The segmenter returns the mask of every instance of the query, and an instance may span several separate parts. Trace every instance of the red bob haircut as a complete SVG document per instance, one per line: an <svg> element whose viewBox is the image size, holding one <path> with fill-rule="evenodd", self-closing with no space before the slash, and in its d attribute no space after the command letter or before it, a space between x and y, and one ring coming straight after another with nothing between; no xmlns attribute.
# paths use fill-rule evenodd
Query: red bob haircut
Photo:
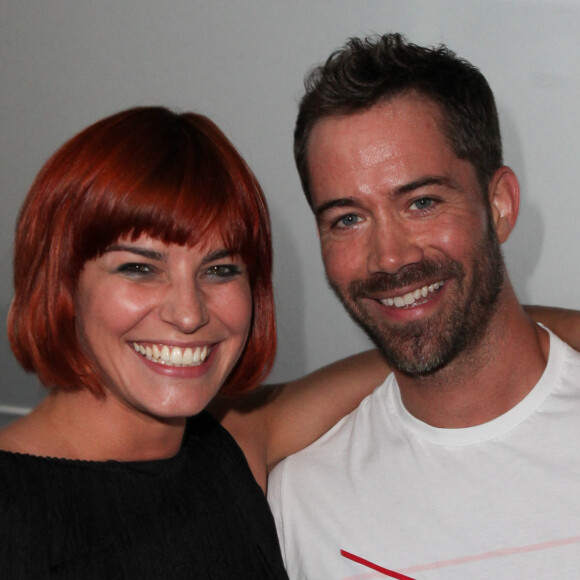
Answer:
<svg viewBox="0 0 580 580"><path fill-rule="evenodd" d="M191 113L178 114L161 107L142 107L124 111L95 123L67 142L49 159L36 178L21 208L16 230L14 254L14 277L15 295L8 315L8 333L13 352L24 369L35 372L43 384L50 388L68 390L86 388L98 395L103 395L103 382L95 363L83 350L76 329L74 308L76 288L80 273L86 262L97 257L122 236L138 237L147 234L166 243L194 246L213 234L219 234L227 249L239 254L248 269L253 301L253 317L248 343L222 389L224 394L236 394L255 387L271 369L276 351L276 335L272 279L272 253L269 215L262 191L254 175L231 143L212 121L202 115Z"/></svg>

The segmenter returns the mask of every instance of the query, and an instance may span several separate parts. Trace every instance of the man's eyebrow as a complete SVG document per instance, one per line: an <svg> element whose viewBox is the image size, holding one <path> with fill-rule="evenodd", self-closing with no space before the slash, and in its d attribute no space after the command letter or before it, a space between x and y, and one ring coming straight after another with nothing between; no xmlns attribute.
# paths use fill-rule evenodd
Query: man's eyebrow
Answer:
<svg viewBox="0 0 580 580"><path fill-rule="evenodd" d="M317 220L325 213L334 208L347 207L360 207L360 203L355 198L349 197L344 197L331 200L322 204L315 209L314 213Z"/></svg>
<svg viewBox="0 0 580 580"><path fill-rule="evenodd" d="M421 188L434 185L435 186L443 186L454 187L452 182L448 178L441 176L425 176L407 183L406 183L395 188L394 193L395 197L409 193Z"/></svg>
<svg viewBox="0 0 580 580"><path fill-rule="evenodd" d="M153 250L137 246L118 244L112 244L105 249L105 253L120 251L132 253L145 258L155 260L162 261L166 259L166 254Z"/></svg>
<svg viewBox="0 0 580 580"><path fill-rule="evenodd" d="M453 183L447 177L439 176L426 176L420 178L396 187L391 194L394 197L401 196L427 186L442 186L456 188ZM334 208L349 207L355 208L361 206L360 202L355 197L344 197L330 200L322 204L315 209L314 213L317 220L325 213Z"/></svg>

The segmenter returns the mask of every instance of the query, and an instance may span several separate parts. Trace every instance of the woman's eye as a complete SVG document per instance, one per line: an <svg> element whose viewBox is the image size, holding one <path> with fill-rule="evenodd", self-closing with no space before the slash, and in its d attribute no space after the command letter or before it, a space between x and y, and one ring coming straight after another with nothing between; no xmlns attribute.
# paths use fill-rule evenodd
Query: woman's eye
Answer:
<svg viewBox="0 0 580 580"><path fill-rule="evenodd" d="M211 277L222 278L230 278L237 275L241 273L241 268L234 264L221 264L212 266L206 270L207 275Z"/></svg>
<svg viewBox="0 0 580 580"><path fill-rule="evenodd" d="M361 218L354 214L347 214L337 219L334 223L334 227L339 228L349 228L355 226L359 223Z"/></svg>
<svg viewBox="0 0 580 580"><path fill-rule="evenodd" d="M423 210L427 210L431 208L435 203L435 199L424 197L426 198L421 198L414 201L411 205L411 209L415 209L420 211Z"/></svg>
<svg viewBox="0 0 580 580"><path fill-rule="evenodd" d="M136 275L143 275L150 274L153 272L153 268L150 265L142 263L126 263L121 265L117 269L117 271L122 273Z"/></svg>

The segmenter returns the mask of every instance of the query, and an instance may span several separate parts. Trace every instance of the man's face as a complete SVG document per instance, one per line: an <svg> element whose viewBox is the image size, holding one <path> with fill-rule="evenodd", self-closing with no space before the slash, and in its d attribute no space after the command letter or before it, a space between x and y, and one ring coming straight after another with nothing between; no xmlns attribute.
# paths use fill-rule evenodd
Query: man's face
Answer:
<svg viewBox="0 0 580 580"><path fill-rule="evenodd" d="M418 96L404 95L360 113L321 120L314 128L309 141L308 158L313 202L327 277L331 285L353 318L360 323L395 368L413 376L431 373L450 362L462 350L473 347L484 333L503 284L503 262L487 203L483 197L472 165L456 157L440 128L441 120L437 104Z"/></svg>

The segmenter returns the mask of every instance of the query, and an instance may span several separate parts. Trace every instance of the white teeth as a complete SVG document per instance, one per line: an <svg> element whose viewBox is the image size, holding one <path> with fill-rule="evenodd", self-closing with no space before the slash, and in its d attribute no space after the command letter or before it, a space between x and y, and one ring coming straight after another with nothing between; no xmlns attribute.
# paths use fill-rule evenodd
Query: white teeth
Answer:
<svg viewBox="0 0 580 580"><path fill-rule="evenodd" d="M170 354L170 361L172 365L181 365L182 363L182 351L180 347L173 347Z"/></svg>
<svg viewBox="0 0 580 580"><path fill-rule="evenodd" d="M194 361L194 357L192 349L188 347L183 351L182 364L185 365L191 365Z"/></svg>
<svg viewBox="0 0 580 580"><path fill-rule="evenodd" d="M426 298L429 293L433 293L444 285L444 281L440 281L410 292L404 295L380 300L380 302L387 306L393 306L400 308L413 305L418 300L422 298Z"/></svg>
<svg viewBox="0 0 580 580"><path fill-rule="evenodd" d="M192 348L188 347L183 349L180 347L173 347L166 345L160 345L154 344L145 346L139 343L133 342L134 350L154 362L171 366L197 366L204 362L208 355L210 350L207 346Z"/></svg>

